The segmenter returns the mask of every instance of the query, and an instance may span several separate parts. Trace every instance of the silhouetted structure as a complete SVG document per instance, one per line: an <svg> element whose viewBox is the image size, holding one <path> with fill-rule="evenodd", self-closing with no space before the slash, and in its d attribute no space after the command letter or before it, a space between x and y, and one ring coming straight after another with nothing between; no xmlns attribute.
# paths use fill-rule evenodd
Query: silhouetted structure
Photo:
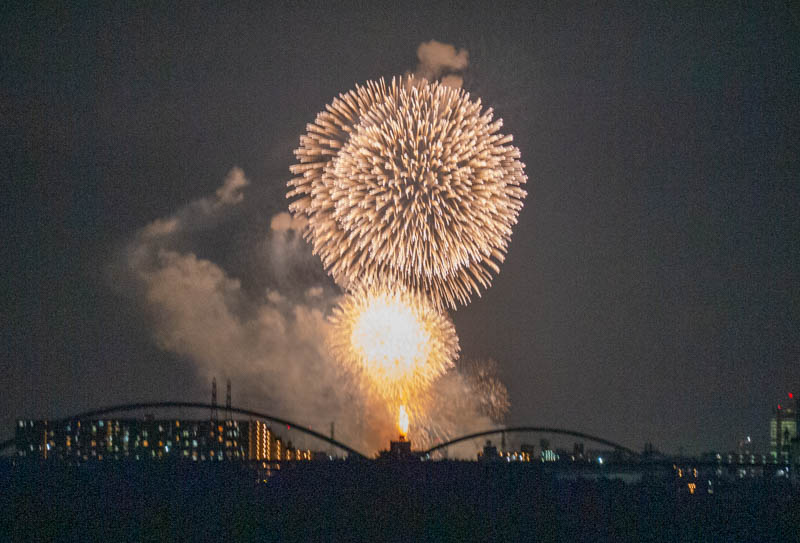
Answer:
<svg viewBox="0 0 800 543"><path fill-rule="evenodd" d="M798 426L800 423L800 413L798 409L798 401L791 392L788 399L782 402L777 404L773 412L773 416L770 422L770 457L773 463L789 464L791 459L791 443L794 438L798 437Z"/></svg>
<svg viewBox="0 0 800 543"><path fill-rule="evenodd" d="M380 451L379 458L383 460L410 461L420 461L420 453L411 450L411 442L401 435L398 441L391 441L389 451Z"/></svg>
<svg viewBox="0 0 800 543"><path fill-rule="evenodd" d="M217 387L216 378L213 378L212 381L211 406L212 404L211 411L211 417L210 417L212 421L216 421L218 419L217 400Z"/></svg>

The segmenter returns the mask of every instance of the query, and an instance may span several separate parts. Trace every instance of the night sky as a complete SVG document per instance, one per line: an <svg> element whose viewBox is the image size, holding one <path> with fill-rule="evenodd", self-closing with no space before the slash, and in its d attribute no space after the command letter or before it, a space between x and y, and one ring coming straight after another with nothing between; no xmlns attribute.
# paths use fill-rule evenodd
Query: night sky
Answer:
<svg viewBox="0 0 800 543"><path fill-rule="evenodd" d="M252 219L234 235L209 236L207 257L225 261L228 274L246 279L235 263L248 260L236 253L246 238L267 231L272 215L286 210L285 187L300 133L331 98L366 80L414 71L418 44L433 39L470 51L464 87L495 108L527 164L528 196L501 272L484 296L453 314L464 355L495 358L513 401L508 423L560 426L599 435L638 449L648 440L666 452L732 449L748 433L765 450L770 411L789 391L800 392L800 11L789 2L757 3L748 7L569 7L560 2L516 8L493 2L472 10L457 6L378 9L199 7L128 7L84 9L59 4L6 2L0 9L0 115L2 122L2 303L0 315L0 438L11 437L16 417L58 417L91 407L137 400L207 400L209 383L197 376L191 360L157 348L150 320L112 273L116 256L141 227L215 191L235 165L251 180L245 192Z"/></svg>

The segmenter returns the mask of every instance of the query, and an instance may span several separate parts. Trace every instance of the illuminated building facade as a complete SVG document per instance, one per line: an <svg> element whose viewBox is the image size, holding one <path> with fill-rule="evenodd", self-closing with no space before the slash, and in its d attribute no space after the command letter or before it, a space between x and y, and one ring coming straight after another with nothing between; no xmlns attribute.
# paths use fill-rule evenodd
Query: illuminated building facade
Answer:
<svg viewBox="0 0 800 543"><path fill-rule="evenodd" d="M262 421L257 420L247 421L247 460L261 461L302 460L302 461L311 460L318 456L310 450L303 450L294 448L290 442L284 445L280 437L275 436L275 435L267 424Z"/></svg>
<svg viewBox="0 0 800 543"><path fill-rule="evenodd" d="M773 412L773 416L770 422L770 458L773 463L790 463L792 440L798 437L798 424L800 421L800 412L798 412L798 401L791 392L787 400L778 404Z"/></svg>
<svg viewBox="0 0 800 543"><path fill-rule="evenodd" d="M16 450L18 456L42 459L81 462L95 460L138 460L163 459L199 461L311 460L311 451L302 451L282 442L264 422L255 420L156 420L147 419L104 419L61 422L42 420L18 420L16 426Z"/></svg>
<svg viewBox="0 0 800 543"><path fill-rule="evenodd" d="M482 451L478 452L477 459L480 462L492 462L496 461L515 462L529 462L535 457L531 446L527 445L523 445L521 451L499 450L494 446L490 440L487 440Z"/></svg>

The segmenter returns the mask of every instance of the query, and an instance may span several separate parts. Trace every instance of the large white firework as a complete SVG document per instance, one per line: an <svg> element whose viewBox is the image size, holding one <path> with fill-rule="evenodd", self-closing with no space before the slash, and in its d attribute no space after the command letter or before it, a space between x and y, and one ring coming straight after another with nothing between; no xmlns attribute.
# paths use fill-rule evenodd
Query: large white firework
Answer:
<svg viewBox="0 0 800 543"><path fill-rule="evenodd" d="M308 217L307 237L334 280L348 291L359 285L400 287L427 296L436 306L463 304L491 284L492 272L498 273L526 193L522 188L526 180L518 149L511 144L512 136L498 133L503 123L462 90L411 78L367 83L337 97L308 127L295 153L299 162L290 169L297 176L289 182L290 211Z"/></svg>

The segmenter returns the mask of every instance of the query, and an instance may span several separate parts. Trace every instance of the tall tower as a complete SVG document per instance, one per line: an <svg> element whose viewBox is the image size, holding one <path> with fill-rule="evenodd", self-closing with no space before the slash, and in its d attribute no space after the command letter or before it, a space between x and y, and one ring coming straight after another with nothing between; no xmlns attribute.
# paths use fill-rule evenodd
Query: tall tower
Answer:
<svg viewBox="0 0 800 543"><path fill-rule="evenodd" d="M773 412L773 416L770 422L770 454L772 462L781 463L788 463L791 455L791 443L798 435L798 426L800 426L800 413L798 413L798 400L794 399L794 394L789 393L788 398L779 403Z"/></svg>
<svg viewBox="0 0 800 543"><path fill-rule="evenodd" d="M226 385L226 416L227 420L232 420L232 415L231 410L232 404L231 385L231 381L228 377Z"/></svg>
<svg viewBox="0 0 800 543"><path fill-rule="evenodd" d="M211 420L215 421L218 419L217 400L217 386L216 379L215 376L212 380L212 395Z"/></svg>

